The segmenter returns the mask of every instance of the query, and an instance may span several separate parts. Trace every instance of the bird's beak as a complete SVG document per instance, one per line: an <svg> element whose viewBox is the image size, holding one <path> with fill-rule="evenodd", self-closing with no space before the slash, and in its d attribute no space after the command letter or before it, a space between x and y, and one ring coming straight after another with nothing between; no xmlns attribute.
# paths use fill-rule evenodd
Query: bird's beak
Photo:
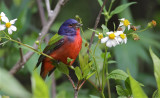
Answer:
<svg viewBox="0 0 160 98"><path fill-rule="evenodd" d="M78 28L82 26L84 24L77 23L76 26L76 28Z"/></svg>

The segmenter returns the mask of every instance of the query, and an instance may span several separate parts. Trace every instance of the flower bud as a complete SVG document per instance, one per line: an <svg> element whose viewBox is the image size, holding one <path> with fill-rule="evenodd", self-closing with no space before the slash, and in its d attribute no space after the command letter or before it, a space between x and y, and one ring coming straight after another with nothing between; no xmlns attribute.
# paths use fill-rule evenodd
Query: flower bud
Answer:
<svg viewBox="0 0 160 98"><path fill-rule="evenodd" d="M133 34L132 36L134 40L140 40L139 36L137 34Z"/></svg>
<svg viewBox="0 0 160 98"><path fill-rule="evenodd" d="M157 23L156 22L155 20L151 20L153 21L149 22L147 27L151 27L149 28L155 27Z"/></svg>
<svg viewBox="0 0 160 98"><path fill-rule="evenodd" d="M155 27L157 23L156 22L155 20L152 20L152 25Z"/></svg>
<svg viewBox="0 0 160 98"><path fill-rule="evenodd" d="M88 43L85 43L85 47L89 46L88 45Z"/></svg>
<svg viewBox="0 0 160 98"><path fill-rule="evenodd" d="M39 41L37 41L39 40L35 41L36 45L39 45Z"/></svg>

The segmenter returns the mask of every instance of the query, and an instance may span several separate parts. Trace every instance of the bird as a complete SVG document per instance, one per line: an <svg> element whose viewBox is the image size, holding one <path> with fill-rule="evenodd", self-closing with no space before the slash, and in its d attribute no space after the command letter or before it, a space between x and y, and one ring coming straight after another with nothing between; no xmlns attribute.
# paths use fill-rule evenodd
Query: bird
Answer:
<svg viewBox="0 0 160 98"><path fill-rule="evenodd" d="M52 57L55 61L64 63L65 64L71 66L74 62L78 55L82 47L82 39L80 33L80 28L82 25L77 20L73 19L68 19L61 25L57 33L49 40L48 45L44 48L43 53L44 53ZM40 75L45 81L45 79L47 75L49 76L56 68L55 64L54 66L51 59L43 55L40 55L37 63L35 68L37 68L41 63L41 68ZM67 62L67 58L73 59L72 60L71 62Z"/></svg>

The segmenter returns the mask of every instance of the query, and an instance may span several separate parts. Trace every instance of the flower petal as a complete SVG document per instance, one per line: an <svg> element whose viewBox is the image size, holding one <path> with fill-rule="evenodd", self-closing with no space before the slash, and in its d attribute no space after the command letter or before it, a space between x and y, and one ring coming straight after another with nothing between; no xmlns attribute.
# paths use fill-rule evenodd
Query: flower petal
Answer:
<svg viewBox="0 0 160 98"><path fill-rule="evenodd" d="M12 24L14 24L17 19L14 19L9 22Z"/></svg>
<svg viewBox="0 0 160 98"><path fill-rule="evenodd" d="M125 31L125 26L123 26L121 27L123 32Z"/></svg>
<svg viewBox="0 0 160 98"><path fill-rule="evenodd" d="M112 31L108 32L105 33L108 35L112 33L114 32Z"/></svg>
<svg viewBox="0 0 160 98"><path fill-rule="evenodd" d="M110 40L108 42L107 40L106 46L110 48L112 47L112 44Z"/></svg>
<svg viewBox="0 0 160 98"><path fill-rule="evenodd" d="M6 23L9 22L8 18L6 17L1 17L2 21Z"/></svg>
<svg viewBox="0 0 160 98"><path fill-rule="evenodd" d="M119 26L123 26L125 24L122 22L120 22Z"/></svg>
<svg viewBox="0 0 160 98"><path fill-rule="evenodd" d="M110 38L106 37L101 39L101 43L104 43Z"/></svg>
<svg viewBox="0 0 160 98"><path fill-rule="evenodd" d="M2 11L0 15L3 17L5 16L5 15Z"/></svg>
<svg viewBox="0 0 160 98"><path fill-rule="evenodd" d="M113 47L115 47L117 44L118 43L114 40L111 42Z"/></svg>
<svg viewBox="0 0 160 98"><path fill-rule="evenodd" d="M128 31L130 29L130 25L128 25Z"/></svg>
<svg viewBox="0 0 160 98"><path fill-rule="evenodd" d="M11 34L12 34L12 29L10 28L8 28L8 33Z"/></svg>
<svg viewBox="0 0 160 98"><path fill-rule="evenodd" d="M0 25L0 31L4 30L6 28L5 25Z"/></svg>
<svg viewBox="0 0 160 98"><path fill-rule="evenodd" d="M122 42L122 38L119 37L117 38L118 42L122 43L120 42Z"/></svg>
<svg viewBox="0 0 160 98"><path fill-rule="evenodd" d="M99 34L95 34L96 38L98 35Z"/></svg>
<svg viewBox="0 0 160 98"><path fill-rule="evenodd" d="M124 41L125 45L127 42L127 38L125 38Z"/></svg>
<svg viewBox="0 0 160 98"><path fill-rule="evenodd" d="M114 36L118 36L123 33L122 31L118 31L114 33L116 35Z"/></svg>
<svg viewBox="0 0 160 98"><path fill-rule="evenodd" d="M11 25L11 27L10 27L12 31L16 31L17 29L15 26Z"/></svg>
<svg viewBox="0 0 160 98"><path fill-rule="evenodd" d="M126 18L122 18L118 20L124 21L125 19Z"/></svg>

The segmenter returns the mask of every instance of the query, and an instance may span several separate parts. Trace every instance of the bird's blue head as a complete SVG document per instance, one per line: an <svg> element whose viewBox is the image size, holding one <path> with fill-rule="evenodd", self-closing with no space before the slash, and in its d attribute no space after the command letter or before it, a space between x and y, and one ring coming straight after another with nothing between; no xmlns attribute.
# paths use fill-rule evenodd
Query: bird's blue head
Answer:
<svg viewBox="0 0 160 98"><path fill-rule="evenodd" d="M74 36L75 36L77 32L77 29L81 26L83 25L79 23L74 19L69 19L65 21L61 26L58 32L59 35Z"/></svg>

